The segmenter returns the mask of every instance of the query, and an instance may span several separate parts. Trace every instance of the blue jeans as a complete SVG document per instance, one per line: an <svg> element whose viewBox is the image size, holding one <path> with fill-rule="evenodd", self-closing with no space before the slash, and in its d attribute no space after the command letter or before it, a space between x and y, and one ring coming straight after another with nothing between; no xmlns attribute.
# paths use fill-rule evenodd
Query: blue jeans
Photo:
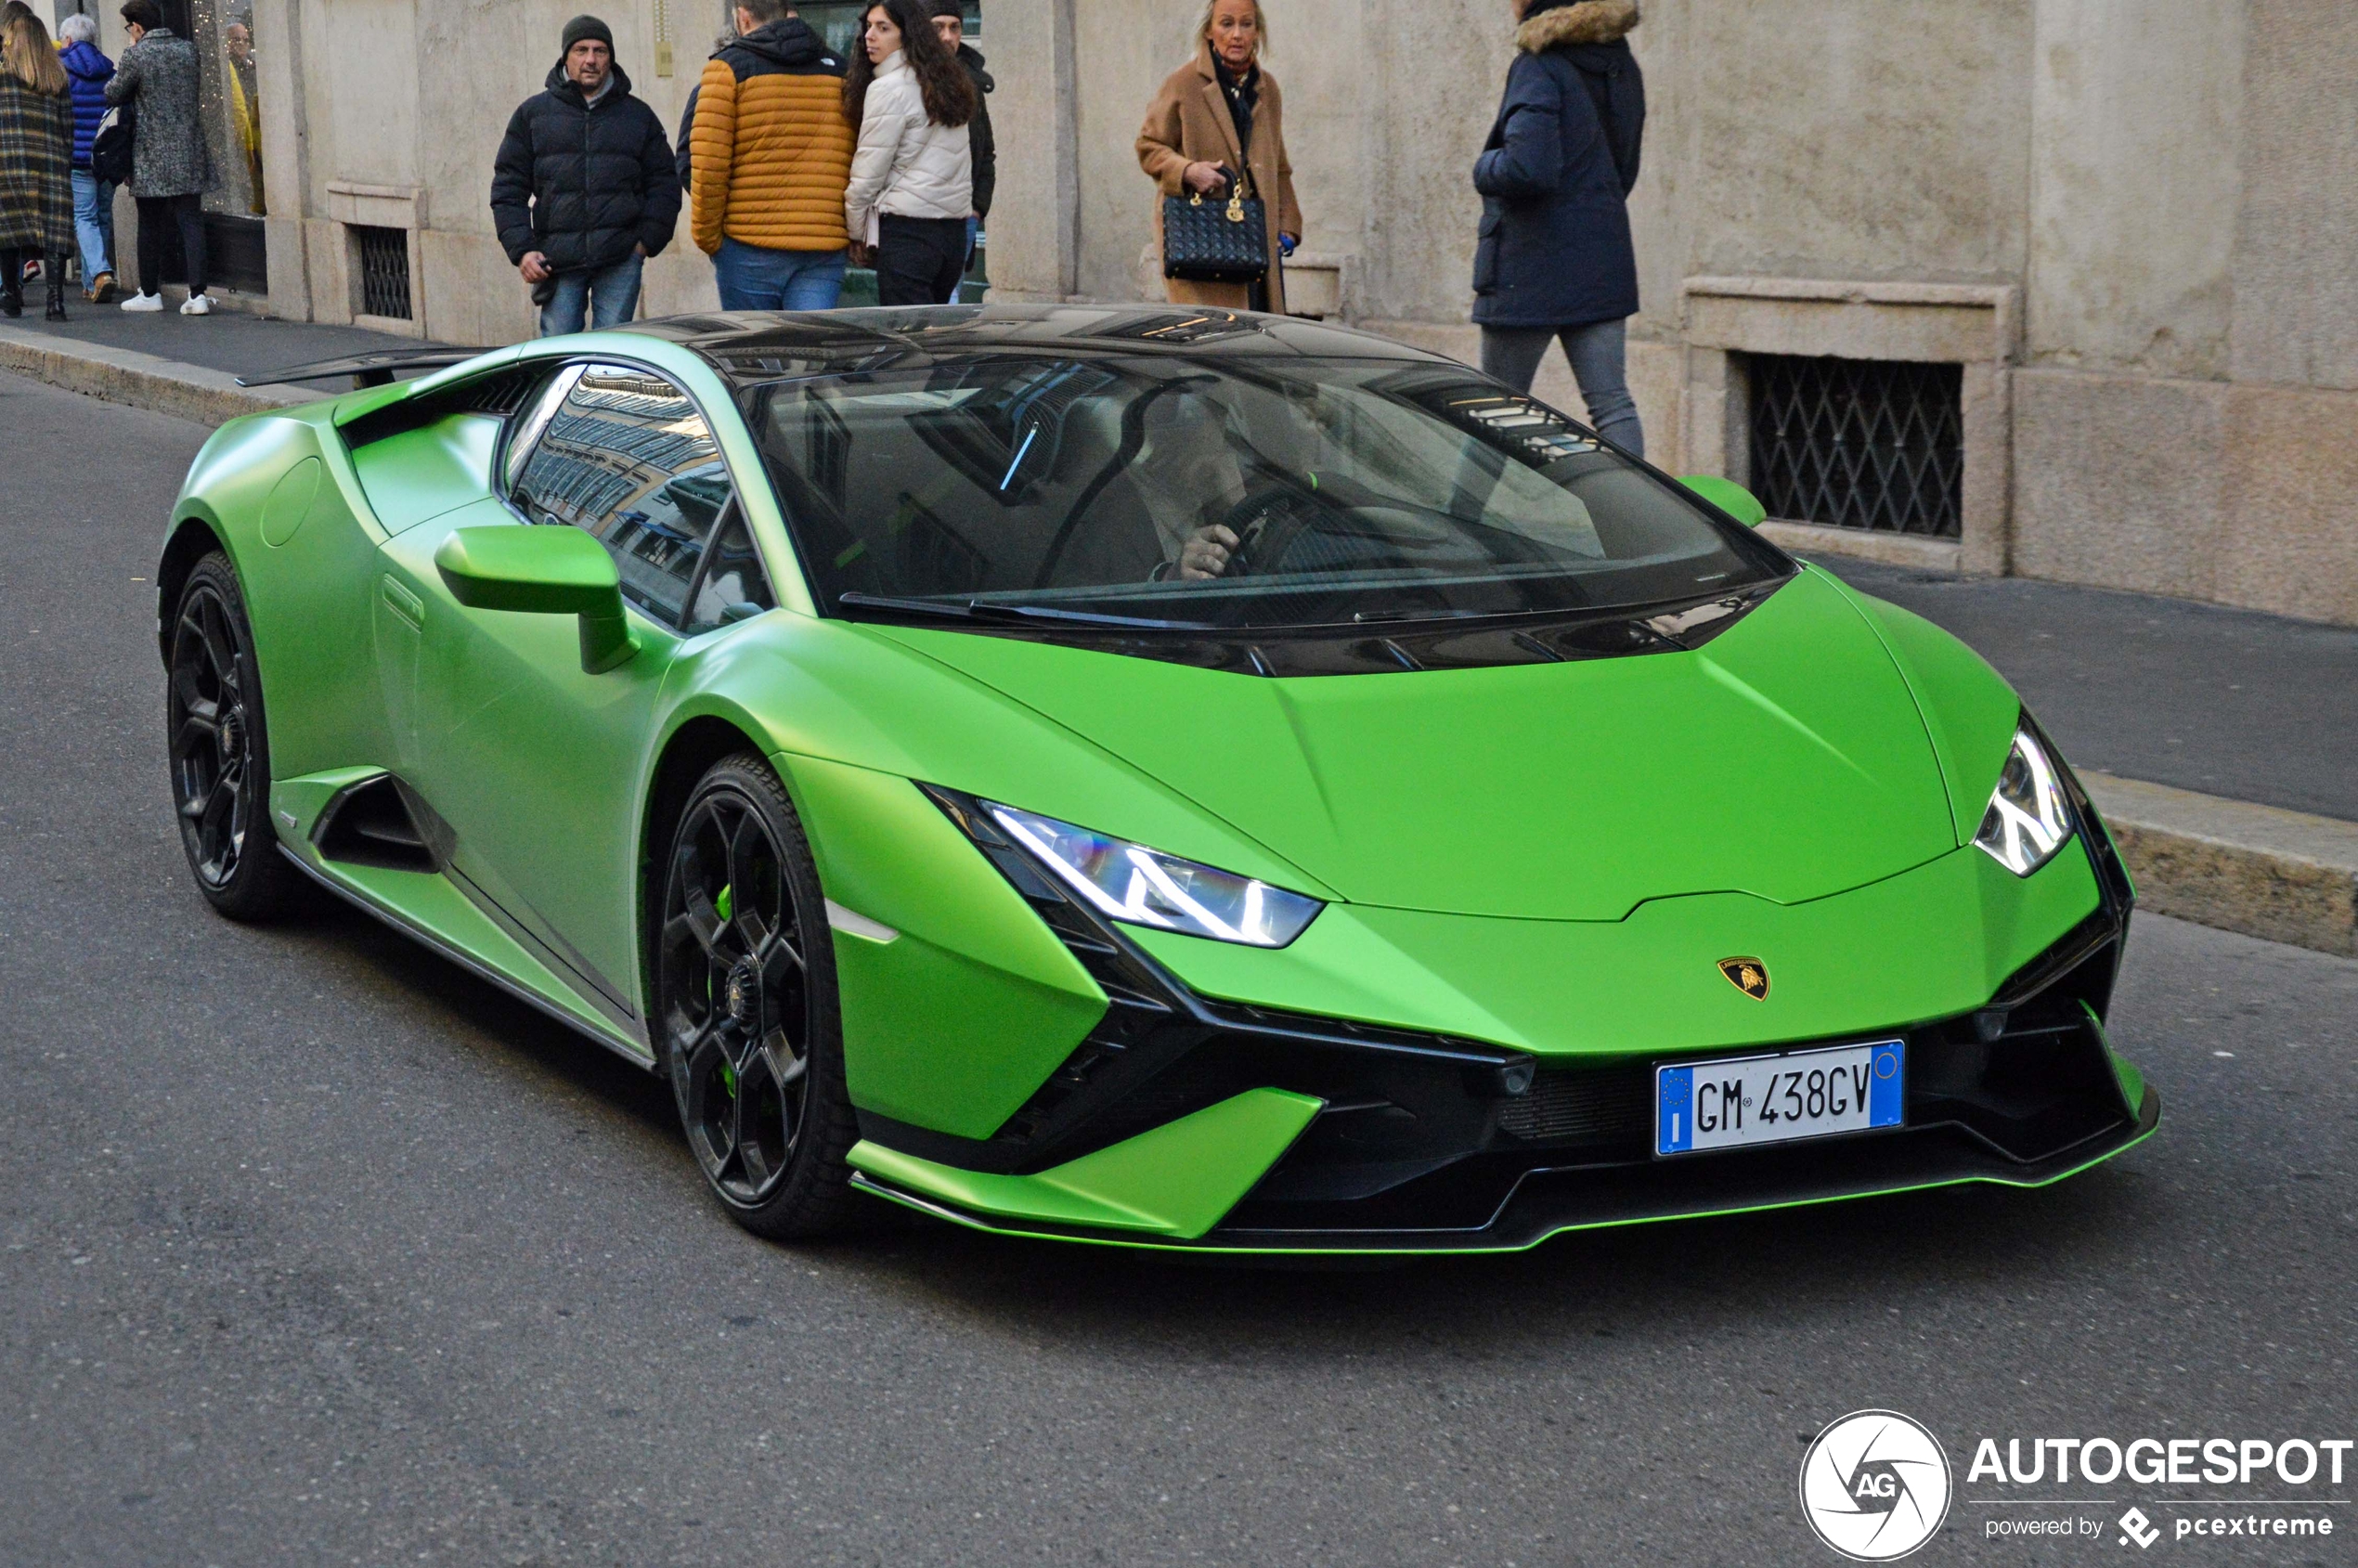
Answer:
<svg viewBox="0 0 2358 1568"><path fill-rule="evenodd" d="M582 331L586 322L598 330L618 326L633 318L640 293L643 259L636 254L603 268L559 274L553 294L540 311L539 333L543 338Z"/></svg>
<svg viewBox="0 0 2358 1568"><path fill-rule="evenodd" d="M835 309L839 300L848 261L846 252L769 250L727 238L712 258L722 310L823 311Z"/></svg>
<svg viewBox="0 0 2358 1568"><path fill-rule="evenodd" d="M1549 343L1560 338L1587 408L1589 423L1603 438L1641 459L1644 454L1643 434L1635 401L1626 384L1626 321L1613 320L1566 328L1482 328L1482 368L1484 372L1527 394Z"/></svg>
<svg viewBox="0 0 2358 1568"><path fill-rule="evenodd" d="M74 167L71 173L76 230L84 287L87 288L101 275L113 271L111 257L113 242L112 206L114 187L98 181L91 170Z"/></svg>

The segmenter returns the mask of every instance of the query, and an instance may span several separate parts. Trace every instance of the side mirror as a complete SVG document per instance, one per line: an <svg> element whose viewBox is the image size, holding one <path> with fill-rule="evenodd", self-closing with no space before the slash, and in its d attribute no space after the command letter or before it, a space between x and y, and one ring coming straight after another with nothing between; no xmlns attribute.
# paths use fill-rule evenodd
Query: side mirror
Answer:
<svg viewBox="0 0 2358 1568"><path fill-rule="evenodd" d="M604 548L591 537L567 525L485 525L455 530L434 552L435 565L455 599L470 608L578 616L582 668L590 674L603 673L628 662L638 650L625 618L615 565Z"/></svg>
<svg viewBox="0 0 2358 1568"><path fill-rule="evenodd" d="M1683 476L1679 482L1704 499L1747 526L1757 526L1768 518L1766 507L1744 487L1722 477L1704 475Z"/></svg>

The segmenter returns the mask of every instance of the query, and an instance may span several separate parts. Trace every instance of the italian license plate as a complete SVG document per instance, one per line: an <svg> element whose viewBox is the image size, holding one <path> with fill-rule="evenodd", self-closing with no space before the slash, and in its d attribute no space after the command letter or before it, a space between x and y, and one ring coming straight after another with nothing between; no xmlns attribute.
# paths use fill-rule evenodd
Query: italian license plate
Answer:
<svg viewBox="0 0 2358 1568"><path fill-rule="evenodd" d="M1898 1126L1904 1124L1905 1043L1899 1040L1856 1045L1657 1067L1657 1155L1665 1156L1767 1144Z"/></svg>

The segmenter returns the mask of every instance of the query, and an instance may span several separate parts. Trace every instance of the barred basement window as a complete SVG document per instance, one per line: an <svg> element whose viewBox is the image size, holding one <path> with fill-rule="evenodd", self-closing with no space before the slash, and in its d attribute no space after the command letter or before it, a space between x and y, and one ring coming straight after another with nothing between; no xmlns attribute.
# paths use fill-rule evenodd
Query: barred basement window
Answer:
<svg viewBox="0 0 2358 1568"><path fill-rule="evenodd" d="M1961 366L1753 354L1745 356L1751 396L1750 486L1772 517L1856 529L1952 538L1960 537L1963 458Z"/></svg>
<svg viewBox="0 0 2358 1568"><path fill-rule="evenodd" d="M407 231L399 228L347 225L356 243L361 285L360 311L369 315L404 320L411 319L409 266Z"/></svg>

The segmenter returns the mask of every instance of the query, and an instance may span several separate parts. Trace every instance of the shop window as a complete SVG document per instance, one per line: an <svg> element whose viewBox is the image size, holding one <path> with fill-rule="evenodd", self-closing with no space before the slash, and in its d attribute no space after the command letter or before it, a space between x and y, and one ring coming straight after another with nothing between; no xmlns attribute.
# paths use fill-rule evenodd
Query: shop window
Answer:
<svg viewBox="0 0 2358 1568"><path fill-rule="evenodd" d="M1958 365L1762 355L1743 356L1750 402L1750 486L1772 517L1868 531L1954 538L1960 537L1963 467L1962 369Z"/></svg>

